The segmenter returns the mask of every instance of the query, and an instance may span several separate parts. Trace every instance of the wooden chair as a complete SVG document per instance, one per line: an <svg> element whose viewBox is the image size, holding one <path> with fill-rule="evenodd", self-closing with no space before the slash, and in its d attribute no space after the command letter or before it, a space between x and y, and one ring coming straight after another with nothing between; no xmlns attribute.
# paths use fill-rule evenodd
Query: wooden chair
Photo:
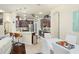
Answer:
<svg viewBox="0 0 79 59"><path fill-rule="evenodd" d="M13 33L16 35L14 35L16 40L18 40L18 42L14 43L19 46L23 44L20 42L19 41L22 36L21 33Z"/></svg>

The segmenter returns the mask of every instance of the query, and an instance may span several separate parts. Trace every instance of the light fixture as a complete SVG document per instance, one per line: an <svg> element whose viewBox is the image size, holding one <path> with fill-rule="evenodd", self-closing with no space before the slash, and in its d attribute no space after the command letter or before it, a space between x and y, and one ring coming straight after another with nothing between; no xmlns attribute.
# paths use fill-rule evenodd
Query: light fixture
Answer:
<svg viewBox="0 0 79 59"><path fill-rule="evenodd" d="M34 16L37 18L39 16Z"/></svg>
<svg viewBox="0 0 79 59"><path fill-rule="evenodd" d="M39 14L43 14L43 12L39 12Z"/></svg>
<svg viewBox="0 0 79 59"><path fill-rule="evenodd" d="M0 10L0 12L6 12L4 10Z"/></svg>

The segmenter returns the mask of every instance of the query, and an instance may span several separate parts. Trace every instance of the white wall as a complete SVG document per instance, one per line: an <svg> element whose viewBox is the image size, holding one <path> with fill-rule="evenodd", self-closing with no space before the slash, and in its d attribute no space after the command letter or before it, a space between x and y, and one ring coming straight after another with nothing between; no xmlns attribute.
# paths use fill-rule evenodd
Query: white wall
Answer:
<svg viewBox="0 0 79 59"><path fill-rule="evenodd" d="M72 34L72 29L73 31L72 24L73 26L72 19L73 21L72 17L72 14L69 12L64 12L60 14L60 36L63 40L67 34Z"/></svg>
<svg viewBox="0 0 79 59"><path fill-rule="evenodd" d="M51 32L53 33L51 33L53 37L58 37L58 12L51 13L52 16L51 17L51 25L52 23L51 28Z"/></svg>
<svg viewBox="0 0 79 59"><path fill-rule="evenodd" d="M79 10L79 5L64 5L62 6L61 6L57 8L56 7L53 11L52 9L52 14L51 15L56 12L59 12L60 14L60 35L61 39L65 39L66 35L71 34L73 34L77 36L78 38L77 42L79 45L79 32L73 32L73 18L72 20L73 16L72 12L78 10ZM51 28L55 30L53 27ZM52 33L54 32L52 31L51 31ZM53 18L52 17L52 19L53 19ZM54 19L54 21L55 21L55 20Z"/></svg>
<svg viewBox="0 0 79 59"><path fill-rule="evenodd" d="M3 35L4 33L4 13L3 16L3 25L0 25L0 35Z"/></svg>
<svg viewBox="0 0 79 59"><path fill-rule="evenodd" d="M5 28L4 31L5 29L7 33L11 32L11 18L10 13L4 13L4 24Z"/></svg>
<svg viewBox="0 0 79 59"><path fill-rule="evenodd" d="M3 25L0 25L0 33L1 35L4 34L4 25L6 25L5 27L8 33L9 32L15 32L16 30L16 20L15 22L16 18L16 13L9 13L3 12ZM6 23L7 24L5 24L5 23Z"/></svg>
<svg viewBox="0 0 79 59"><path fill-rule="evenodd" d="M14 13L11 13L11 32L16 32L16 13L12 12Z"/></svg>
<svg viewBox="0 0 79 59"><path fill-rule="evenodd" d="M3 35L4 33L4 29L3 25L0 25L0 35Z"/></svg>

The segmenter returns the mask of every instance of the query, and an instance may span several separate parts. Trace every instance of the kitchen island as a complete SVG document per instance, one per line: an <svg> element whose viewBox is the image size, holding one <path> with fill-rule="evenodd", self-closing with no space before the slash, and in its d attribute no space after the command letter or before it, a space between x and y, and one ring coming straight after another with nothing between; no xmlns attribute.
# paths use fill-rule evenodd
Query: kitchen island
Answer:
<svg viewBox="0 0 79 59"><path fill-rule="evenodd" d="M32 37L32 36L34 32L21 32L22 36L21 42L25 43L26 44L32 45L33 38Z"/></svg>

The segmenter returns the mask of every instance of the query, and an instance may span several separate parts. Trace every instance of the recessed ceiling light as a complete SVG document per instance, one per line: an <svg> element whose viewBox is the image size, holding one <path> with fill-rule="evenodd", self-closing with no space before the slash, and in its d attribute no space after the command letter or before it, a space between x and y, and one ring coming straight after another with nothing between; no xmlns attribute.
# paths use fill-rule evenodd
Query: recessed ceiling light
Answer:
<svg viewBox="0 0 79 59"><path fill-rule="evenodd" d="M34 16L37 17L39 16Z"/></svg>
<svg viewBox="0 0 79 59"><path fill-rule="evenodd" d="M0 12L6 12L4 10L0 10Z"/></svg>
<svg viewBox="0 0 79 59"><path fill-rule="evenodd" d="M39 12L39 14L43 14L43 12Z"/></svg>

